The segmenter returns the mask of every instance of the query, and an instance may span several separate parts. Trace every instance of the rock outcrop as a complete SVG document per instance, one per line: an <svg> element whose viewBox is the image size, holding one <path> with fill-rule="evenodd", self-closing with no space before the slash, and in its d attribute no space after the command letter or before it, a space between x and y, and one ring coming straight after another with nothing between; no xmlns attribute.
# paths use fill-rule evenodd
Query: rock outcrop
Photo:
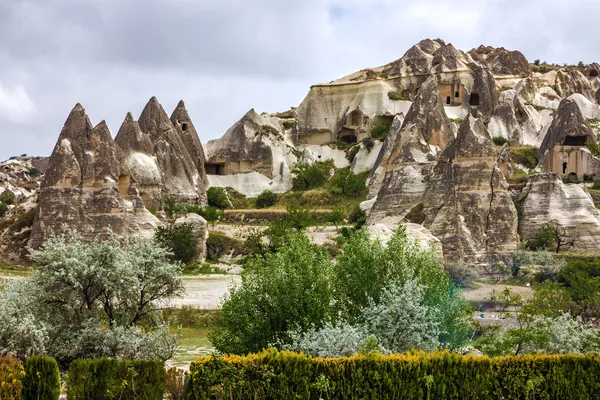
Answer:
<svg viewBox="0 0 600 400"><path fill-rule="evenodd" d="M125 237L153 237L155 228L162 224L145 207L135 188L135 183L132 178L120 148L114 141L104 121L93 127L83 107L78 103L68 117L50 159L48 168L40 191L38 208L29 242L29 247L38 248L52 235L60 235L76 229L85 240L96 240L112 234Z"/></svg>
<svg viewBox="0 0 600 400"><path fill-rule="evenodd" d="M547 225L558 228L568 241L574 240L573 250L597 250L600 242L600 212L595 206L591 198L582 185L574 184L564 184L559 175L555 173L545 173L530 177L520 199L522 213L519 226L520 235L525 238L534 237L542 226Z"/></svg>
<svg viewBox="0 0 600 400"><path fill-rule="evenodd" d="M503 48L499 48L487 47L482 45L479 48L471 50L469 53L474 59L484 64L491 69L494 75L499 76L519 76L524 77L531 74L529 63L523 54L518 51L510 51Z"/></svg>
<svg viewBox="0 0 600 400"><path fill-rule="evenodd" d="M185 202L196 202L200 204L205 204L205 189L198 169L167 114L156 98L152 97L140 115L139 124L141 131L148 134L154 146L154 152L162 179L162 190L163 196L167 195Z"/></svg>

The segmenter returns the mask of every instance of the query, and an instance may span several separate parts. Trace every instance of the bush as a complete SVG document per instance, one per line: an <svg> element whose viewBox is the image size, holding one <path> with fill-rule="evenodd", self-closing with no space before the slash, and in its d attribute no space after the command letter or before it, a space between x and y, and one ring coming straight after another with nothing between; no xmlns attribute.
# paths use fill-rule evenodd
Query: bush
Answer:
<svg viewBox="0 0 600 400"><path fill-rule="evenodd" d="M109 398L122 399L162 400L165 390L166 374L163 361L136 360L130 361L103 358L101 359L82 359L74 361L69 368L67 378L67 395L69 399L102 400Z"/></svg>
<svg viewBox="0 0 600 400"><path fill-rule="evenodd" d="M289 227L296 229L298 231L304 230L315 222L313 217L311 213L308 209L304 208L297 207L292 205L285 208L287 212L286 221Z"/></svg>
<svg viewBox="0 0 600 400"><path fill-rule="evenodd" d="M600 355L562 355L558 356L536 355L496 358L465 356L447 352L397 354L388 356L371 354L336 359L314 358L301 354L270 349L258 354L252 354L245 357L226 356L222 357L201 357L190 365L189 399L194 400L228 397L232 394L237 399L269 398L288 399L294 398L307 399L323 398L336 399L500 399L594 399L600 387Z"/></svg>
<svg viewBox="0 0 600 400"><path fill-rule="evenodd" d="M492 138L492 139L495 145L499 146L503 146L504 144L508 142L509 141L505 138L501 136L496 136Z"/></svg>
<svg viewBox="0 0 600 400"><path fill-rule="evenodd" d="M47 356L40 355L38 356L33 356L27 359L24 365L25 375L23 382L23 400L36 400L40 399L49 400L58 400L60 395L60 377L58 365L55 359Z"/></svg>
<svg viewBox="0 0 600 400"><path fill-rule="evenodd" d="M371 123L370 132L373 139L379 140L383 141L389 132L392 123L392 119L382 117L380 116L376 116Z"/></svg>
<svg viewBox="0 0 600 400"><path fill-rule="evenodd" d="M269 190L265 190L257 197L255 203L256 203L256 207L260 209L265 208L272 206L276 203L277 197L273 192Z"/></svg>
<svg viewBox="0 0 600 400"><path fill-rule="evenodd" d="M292 181L294 190L307 190L319 187L326 183L329 178L334 167L333 160L329 160L325 161L317 161L311 164L305 163L295 163L292 168L291 172L294 176Z"/></svg>
<svg viewBox="0 0 600 400"><path fill-rule="evenodd" d="M6 203L2 202L0 202L0 218L4 216L5 215L7 210L8 210L8 205Z"/></svg>
<svg viewBox="0 0 600 400"><path fill-rule="evenodd" d="M4 356L0 355L0 399L5 400L20 400L22 392L23 384L22 380L24 379L25 373L22 365L17 359L11 356Z"/></svg>
<svg viewBox="0 0 600 400"><path fill-rule="evenodd" d="M292 129L294 127L295 123L295 121L288 120L286 121L282 121L282 124L285 130Z"/></svg>
<svg viewBox="0 0 600 400"><path fill-rule="evenodd" d="M388 98L391 100L395 101L402 100L408 101L411 99L408 97L403 95L403 92L400 90L396 90L398 91L392 91L388 92Z"/></svg>
<svg viewBox="0 0 600 400"><path fill-rule="evenodd" d="M510 151L512 161L522 165L529 169L533 169L537 167L538 161L536 153L538 149L530 146L522 146L518 147L512 147Z"/></svg>
<svg viewBox="0 0 600 400"><path fill-rule="evenodd" d="M250 200L243 194L231 187L224 188L224 190L231 205L231 208L236 209L249 209L252 205Z"/></svg>
<svg viewBox="0 0 600 400"><path fill-rule="evenodd" d="M155 231L155 239L158 244L172 252L174 254L173 259L182 263L187 264L196 258L198 251L198 239L191 224L182 224L180 225L162 227L158 227Z"/></svg>
<svg viewBox="0 0 600 400"><path fill-rule="evenodd" d="M357 205L350 213L348 217L348 222L350 223L354 223L356 229L360 229L366 223L367 217L366 212L360 208L361 207Z"/></svg>
<svg viewBox="0 0 600 400"><path fill-rule="evenodd" d="M221 232L211 231L207 239L206 244L207 260L215 261L219 261L221 257L225 256L233 251L233 255L243 255L247 253L244 242L240 240L231 238Z"/></svg>
<svg viewBox="0 0 600 400"><path fill-rule="evenodd" d="M208 205L220 209L225 209L232 208L232 205L227 196L226 192L223 188L217 187L210 187L207 192Z"/></svg>
<svg viewBox="0 0 600 400"><path fill-rule="evenodd" d="M340 191L343 196L356 196L366 189L365 182L366 182L367 174L356 174L348 167L336 171L329 183L331 187Z"/></svg>
<svg viewBox="0 0 600 400"><path fill-rule="evenodd" d="M600 180L595 180L592 188L595 189L600 189Z"/></svg>
<svg viewBox="0 0 600 400"><path fill-rule="evenodd" d="M186 386L187 374L184 370L173 367L166 371L166 398L170 400L186 400Z"/></svg>
<svg viewBox="0 0 600 400"><path fill-rule="evenodd" d="M29 169L29 175L33 177L36 177L41 175L41 171L37 168L33 167Z"/></svg>

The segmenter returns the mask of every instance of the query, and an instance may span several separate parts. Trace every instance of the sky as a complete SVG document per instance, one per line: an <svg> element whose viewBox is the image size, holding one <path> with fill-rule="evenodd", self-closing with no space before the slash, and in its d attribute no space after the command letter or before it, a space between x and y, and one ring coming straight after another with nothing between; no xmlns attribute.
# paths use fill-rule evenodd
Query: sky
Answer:
<svg viewBox="0 0 600 400"><path fill-rule="evenodd" d="M482 44L522 51L529 60L568 63L600 61L600 52L595 31L600 4L597 0L423 0L413 1L391 0L0 0L0 161L19 154L50 155L70 109L78 102L84 106L94 125L105 119L115 136L128 110L138 117L149 98L155 95L170 115L179 100L183 99L203 142L219 137L251 108L259 112L283 111L299 104L306 95L311 84L327 82L364 68L373 67L398 59L413 45L425 38L440 38L465 51Z"/></svg>

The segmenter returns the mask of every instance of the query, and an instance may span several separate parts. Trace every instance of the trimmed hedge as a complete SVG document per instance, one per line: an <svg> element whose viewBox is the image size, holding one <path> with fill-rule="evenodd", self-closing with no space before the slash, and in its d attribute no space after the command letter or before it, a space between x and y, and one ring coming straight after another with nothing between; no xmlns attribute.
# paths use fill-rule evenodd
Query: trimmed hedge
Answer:
<svg viewBox="0 0 600 400"><path fill-rule="evenodd" d="M40 399L51 400L58 400L60 395L60 375L58 365L55 359L51 357L42 355L37 355L27 359L24 364L25 376L23 380L23 400L36 400Z"/></svg>
<svg viewBox="0 0 600 400"><path fill-rule="evenodd" d="M25 374L23 367L19 361L19 360L11 356L4 356L0 355L0 399L5 400L20 400L21 398L23 386L23 381Z"/></svg>
<svg viewBox="0 0 600 400"><path fill-rule="evenodd" d="M600 355L533 355L491 358L483 356L463 356L448 352L403 354L395 355L358 355L347 358L331 359L311 358L302 354L270 349L258 354L252 354L247 356L201 357L191 364L188 388L188 399L252 399L256 398L303 399L444 399L595 399L600 391Z"/></svg>
<svg viewBox="0 0 600 400"><path fill-rule="evenodd" d="M67 379L67 395L69 400L98 400L110 398L120 399L155 400L162 400L165 390L166 373L163 362L144 360L124 361L113 359L104 358L100 359L82 359L74 361L69 367Z"/></svg>

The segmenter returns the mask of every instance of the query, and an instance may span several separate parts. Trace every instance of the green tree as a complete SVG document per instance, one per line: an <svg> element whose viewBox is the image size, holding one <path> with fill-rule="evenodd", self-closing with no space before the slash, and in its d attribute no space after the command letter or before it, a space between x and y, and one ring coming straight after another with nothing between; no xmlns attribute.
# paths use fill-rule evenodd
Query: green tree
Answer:
<svg viewBox="0 0 600 400"><path fill-rule="evenodd" d="M311 164L307 163L295 163L290 172L294 175L292 181L294 190L310 190L321 186L326 183L329 178L334 167L333 160L329 160L325 161L316 161Z"/></svg>
<svg viewBox="0 0 600 400"><path fill-rule="evenodd" d="M338 207L334 207L330 213L328 213L327 217L327 221L330 223L334 224L337 230L339 224L340 224L344 221L345 217L345 213L342 209Z"/></svg>
<svg viewBox="0 0 600 400"><path fill-rule="evenodd" d="M355 196L365 190L365 186L366 174L357 175L348 167L337 170L328 184L337 191L338 189L340 193L345 196Z"/></svg>
<svg viewBox="0 0 600 400"><path fill-rule="evenodd" d="M160 305L164 300L182 295L183 289L180 273L181 266L171 262L169 252L149 241L139 241L121 244L114 240L92 243L83 242L77 236L50 238L41 249L31 252L35 267L34 275L0 293L0 319L4 320L16 317L28 321L25 332L9 331L4 333L5 337L0 339L0 353L8 352L22 354L32 353L31 346L55 358L65 368L73 359L92 357L146 358L166 360L171 357L177 346L176 337L170 334L168 326L161 322ZM31 339L23 341L22 337Z"/></svg>
<svg viewBox="0 0 600 400"><path fill-rule="evenodd" d="M163 227L158 227L155 231L155 239L158 244L172 252L174 260L187 264L194 260L198 253L198 239L191 224L182 224Z"/></svg>
<svg viewBox="0 0 600 400"><path fill-rule="evenodd" d="M25 375L23 382L23 400L37 400L41 399L54 400L58 400L60 395L60 377L58 365L53 358L41 355L37 355L31 357L26 360L24 365Z"/></svg>
<svg viewBox="0 0 600 400"><path fill-rule="evenodd" d="M277 199L276 194L269 190L265 190L257 197L255 203L257 208L262 209L262 208L266 208L272 206L276 203Z"/></svg>
<svg viewBox="0 0 600 400"><path fill-rule="evenodd" d="M218 209L227 209L232 208L231 202L229 200L226 192L223 188L217 187L210 187L207 192L207 198L209 206L214 207Z"/></svg>
<svg viewBox="0 0 600 400"><path fill-rule="evenodd" d="M311 244L305 235L298 233L291 242L276 253L267 253L265 257L250 260L242 279L241 286L231 288L229 293L222 305L221 318L221 325L210 334L211 343L220 351L226 353L242 354L259 351L271 345L282 345L290 341L289 332L296 330L303 332L313 326L320 327L330 317L332 296L331 281L332 263L326 251Z"/></svg>

